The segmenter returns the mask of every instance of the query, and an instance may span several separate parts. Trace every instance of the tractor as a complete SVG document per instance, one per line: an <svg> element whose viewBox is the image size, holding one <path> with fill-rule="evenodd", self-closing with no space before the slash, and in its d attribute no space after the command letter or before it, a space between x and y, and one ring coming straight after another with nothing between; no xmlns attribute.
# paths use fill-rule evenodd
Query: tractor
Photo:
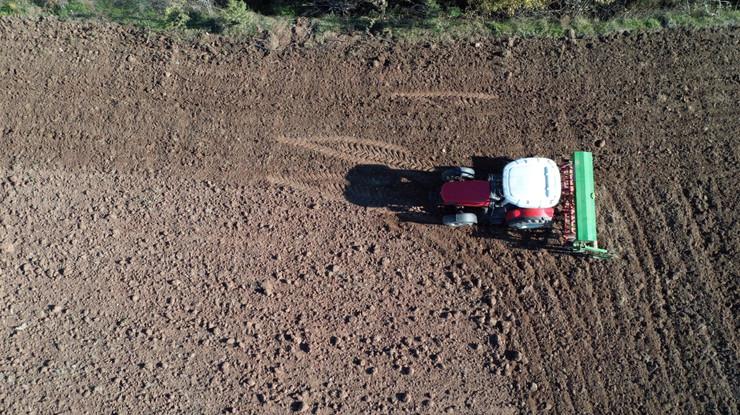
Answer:
<svg viewBox="0 0 740 415"><path fill-rule="evenodd" d="M443 225L455 227L483 224L504 226L521 231L528 231L552 228L558 205L563 224L562 233L566 243L574 252L594 254L603 257L608 256L607 250L599 248L596 236L596 215L593 164L593 155L589 152L578 151L573 154L573 159L561 165L550 159L539 157L521 158L507 163L500 172L492 172L483 176L477 175L474 169L467 167L453 167L442 172L443 183L440 192Z"/></svg>

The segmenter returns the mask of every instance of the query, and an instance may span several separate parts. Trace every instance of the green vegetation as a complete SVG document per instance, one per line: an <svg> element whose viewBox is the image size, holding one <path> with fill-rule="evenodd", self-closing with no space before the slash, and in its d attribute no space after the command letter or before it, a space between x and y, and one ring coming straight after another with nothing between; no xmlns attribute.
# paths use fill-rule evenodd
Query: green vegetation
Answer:
<svg viewBox="0 0 740 415"><path fill-rule="evenodd" d="M26 2L20 1L22 2L8 0L6 1L4 0L0 5L0 15L25 15L29 13L29 6Z"/></svg>
<svg viewBox="0 0 740 415"><path fill-rule="evenodd" d="M548 5L548 0L482 0L478 2L477 9L483 13L483 14L490 15L498 13L504 13L510 16L522 11L537 11L545 9Z"/></svg>
<svg viewBox="0 0 740 415"><path fill-rule="evenodd" d="M493 36L533 36L560 37L571 34L590 36L622 31L655 30L665 27L679 27L696 28L739 25L740 11L735 3L668 0L332 0L310 1L282 0L156 0L0 0L0 15L23 16L54 15L62 19L91 18L135 25L158 31L207 32L238 36L252 36L265 32L287 31L300 19L318 40L341 33L360 31L376 35L415 40Z"/></svg>

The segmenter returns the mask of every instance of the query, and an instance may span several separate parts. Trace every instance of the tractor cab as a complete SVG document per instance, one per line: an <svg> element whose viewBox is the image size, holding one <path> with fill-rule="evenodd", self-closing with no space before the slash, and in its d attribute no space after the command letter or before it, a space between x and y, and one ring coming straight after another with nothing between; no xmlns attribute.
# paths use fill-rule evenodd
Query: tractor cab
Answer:
<svg viewBox="0 0 740 415"><path fill-rule="evenodd" d="M535 157L533 158L523 158L510 162L504 167L502 179L503 195L507 203L522 208L549 208L558 205L561 193L561 180L559 168L553 160Z"/></svg>

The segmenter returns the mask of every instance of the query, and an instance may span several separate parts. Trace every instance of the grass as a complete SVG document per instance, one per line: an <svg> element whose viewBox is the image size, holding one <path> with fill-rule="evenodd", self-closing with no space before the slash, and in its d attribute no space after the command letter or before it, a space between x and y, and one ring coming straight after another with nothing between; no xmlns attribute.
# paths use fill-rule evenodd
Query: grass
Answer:
<svg viewBox="0 0 740 415"><path fill-rule="evenodd" d="M362 32L414 41L516 36L521 37L544 37L557 38L565 36L572 30L575 35L589 37L624 31L652 31L667 27L699 28L740 26L740 11L725 7L713 9L654 11L631 15L626 12L605 22L579 16L566 24L555 18L539 17L519 17L492 20L464 14L458 7L446 11L436 10L425 17L407 17L390 14L382 16L345 18L332 15L310 19L314 38L319 41L341 33ZM171 0L159 3L145 0L48 0L44 2L27 0L0 0L0 15L23 16L54 15L62 19L98 19L139 26L155 31L204 32L219 33L231 36L254 36L264 32L289 30L296 20L296 10L289 7L282 8L273 16L265 16L248 9L241 0L229 0L225 8L217 8L207 1L187 0Z"/></svg>
<svg viewBox="0 0 740 415"><path fill-rule="evenodd" d="M3 0L0 4L0 16L5 15L26 15L30 14L31 7L27 2L21 1Z"/></svg>

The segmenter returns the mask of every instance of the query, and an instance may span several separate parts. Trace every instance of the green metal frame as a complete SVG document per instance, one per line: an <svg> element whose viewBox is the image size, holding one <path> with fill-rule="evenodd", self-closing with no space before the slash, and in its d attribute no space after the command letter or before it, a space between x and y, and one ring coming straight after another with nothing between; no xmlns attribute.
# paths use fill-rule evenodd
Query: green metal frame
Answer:
<svg viewBox="0 0 740 415"><path fill-rule="evenodd" d="M573 154L573 167L575 194L574 197L575 203L576 225L576 238L573 243L573 247L576 252L596 254L597 256L608 257L609 255L608 251L598 247L596 226L597 224L593 161L593 156L591 152L578 151Z"/></svg>

